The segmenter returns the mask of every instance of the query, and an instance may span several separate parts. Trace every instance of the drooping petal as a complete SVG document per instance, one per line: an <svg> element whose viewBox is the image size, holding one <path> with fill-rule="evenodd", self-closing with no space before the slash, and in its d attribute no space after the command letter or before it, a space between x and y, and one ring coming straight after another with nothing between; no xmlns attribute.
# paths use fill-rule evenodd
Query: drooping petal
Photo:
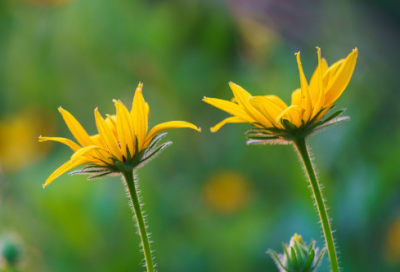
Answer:
<svg viewBox="0 0 400 272"><path fill-rule="evenodd" d="M311 116L312 112L312 102L310 93L307 81L305 76L304 73L300 59L300 53L299 51L296 55L298 66L300 79L301 87L301 106L304 110L303 117L304 122L308 122Z"/></svg>
<svg viewBox="0 0 400 272"><path fill-rule="evenodd" d="M145 113L147 112L146 107L146 103L143 97L142 92L142 88L143 84L139 83L138 87L137 87L133 101L131 115L133 121L134 127L133 125L134 129L138 142L138 146L139 150L138 151L142 150L144 143L147 131L148 121L148 115Z"/></svg>
<svg viewBox="0 0 400 272"><path fill-rule="evenodd" d="M78 160L80 157L85 155L90 152L94 150L105 150L100 147L95 145L91 145L93 146L88 146L80 149L74 153L71 157L71 160L74 161Z"/></svg>
<svg viewBox="0 0 400 272"><path fill-rule="evenodd" d="M252 123L256 122L256 120L245 112L244 109L235 103L220 99L203 97L203 101L232 115L236 116L248 122Z"/></svg>
<svg viewBox="0 0 400 272"><path fill-rule="evenodd" d="M301 116L303 115L304 111L304 110L301 106L295 105L291 105L286 109L276 118L276 122L279 124L282 118L288 119L291 123L297 127L300 127L302 124L302 120Z"/></svg>
<svg viewBox="0 0 400 272"><path fill-rule="evenodd" d="M44 137L40 136L39 138L39 142L50 141L54 141L62 143L70 147L74 152L80 149L81 149L81 147L71 140L65 138L59 137Z"/></svg>
<svg viewBox="0 0 400 272"><path fill-rule="evenodd" d="M118 160L123 161L121 151L118 145L118 143L114 135L111 130L108 126L103 118L100 114L97 108L95 110L95 116L97 128L100 135L102 139L107 146L108 151L118 159Z"/></svg>
<svg viewBox="0 0 400 272"><path fill-rule="evenodd" d="M246 123L247 121L238 117L234 116L233 117L229 117L220 122L210 129L212 133L213 132L216 132L224 125L228 123Z"/></svg>
<svg viewBox="0 0 400 272"><path fill-rule="evenodd" d="M231 89L239 104L241 106L244 108L245 112L258 122L262 124L263 126L267 127L271 127L272 123L267 119L267 117L260 113L257 109L252 106L250 102L251 94L246 91L240 86L231 82L229 84Z"/></svg>
<svg viewBox="0 0 400 272"><path fill-rule="evenodd" d="M85 146L92 145L93 143L90 138L88 134L81 125L75 118L74 116L67 111L59 107L59 112L62 114L63 118L69 129L75 138L83 147Z"/></svg>
<svg viewBox="0 0 400 272"><path fill-rule="evenodd" d="M76 167L90 162L88 159L84 158L80 158L79 160L73 161L70 160L68 161L52 173L50 176L43 185L43 187L46 187L47 186L58 177L64 173Z"/></svg>
<svg viewBox="0 0 400 272"><path fill-rule="evenodd" d="M357 47L348 56L343 63L339 68L332 79L329 83L328 87L326 88L325 103L326 105L335 102L341 95L347 86L352 76L356 64L358 53Z"/></svg>
<svg viewBox="0 0 400 272"><path fill-rule="evenodd" d="M171 122L167 122L159 124L152 128L148 135L147 134L145 146L146 148L147 146L155 135L160 132L166 130L170 129L183 128L190 128L200 132L202 130L201 129L194 125L188 122L180 121L169 121Z"/></svg>

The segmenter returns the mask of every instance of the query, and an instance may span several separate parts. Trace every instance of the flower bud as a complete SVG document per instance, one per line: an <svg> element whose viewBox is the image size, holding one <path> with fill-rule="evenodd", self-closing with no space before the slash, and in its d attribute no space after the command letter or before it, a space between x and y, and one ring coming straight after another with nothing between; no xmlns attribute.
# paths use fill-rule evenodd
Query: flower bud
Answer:
<svg viewBox="0 0 400 272"><path fill-rule="evenodd" d="M275 262L280 272L309 272L316 271L319 264L325 252L325 247L318 256L318 248L315 248L315 241L312 240L310 246L307 246L303 240L301 235L294 234L289 243L289 245L283 244L284 254L278 254L272 250L268 250L267 252Z"/></svg>
<svg viewBox="0 0 400 272"><path fill-rule="evenodd" d="M22 252L22 244L19 238L19 237L14 234L8 234L1 237L0 238L0 261L5 264L6 267L14 267L17 265L21 258Z"/></svg>

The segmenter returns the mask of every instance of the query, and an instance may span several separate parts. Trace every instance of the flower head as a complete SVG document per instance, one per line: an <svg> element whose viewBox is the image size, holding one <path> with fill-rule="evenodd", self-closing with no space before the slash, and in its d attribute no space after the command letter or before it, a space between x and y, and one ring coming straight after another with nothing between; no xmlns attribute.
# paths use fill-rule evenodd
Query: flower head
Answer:
<svg viewBox="0 0 400 272"><path fill-rule="evenodd" d="M279 143L288 143L300 135L306 136L321 128L326 127L344 119L335 119L344 111L338 111L323 121L319 121L333 107L335 102L341 95L346 88L350 80L354 70L359 50L355 49L346 58L338 61L329 67L325 59L321 59L321 50L317 46L318 52L318 65L313 75L309 84L305 77L300 59L300 53L296 53L297 60L300 78L300 88L296 89L292 94L292 104L289 106L278 97L274 95L260 96L253 96L241 87L231 82L229 83L235 98L230 101L206 97L202 100L212 105L233 115L210 129L214 133L227 123L241 123L248 122L255 126L255 130L248 132L249 143L266 143L270 142Z"/></svg>
<svg viewBox="0 0 400 272"><path fill-rule="evenodd" d="M318 256L319 249L314 247L316 242L312 240L310 246L307 246L303 240L301 235L294 234L290 241L289 245L283 244L284 254L278 254L272 250L268 250L267 252L275 262L278 267L280 272L309 272L316 271L325 252L325 249L322 250Z"/></svg>
<svg viewBox="0 0 400 272"><path fill-rule="evenodd" d="M107 115L106 120L101 116L97 108L95 110L95 116L98 134L91 136L87 133L78 121L67 111L60 107L59 110L63 117L69 129L79 144L69 139L57 137L39 137L39 141L55 141L60 142L70 147L74 152L70 160L64 164L59 168L48 178L43 186L45 187L62 174L80 165L89 164L88 166L70 174L90 174L89 179L127 171L131 171L142 166L153 158L166 147L172 143L170 141L159 146L157 144L166 133L158 135L162 131L174 128L190 128L199 131L201 129L190 123L181 121L174 121L162 123L153 127L148 133L148 123L149 107L142 94L142 89L143 85L139 83L134 96L131 113L121 101L114 100L116 111L116 115Z"/></svg>

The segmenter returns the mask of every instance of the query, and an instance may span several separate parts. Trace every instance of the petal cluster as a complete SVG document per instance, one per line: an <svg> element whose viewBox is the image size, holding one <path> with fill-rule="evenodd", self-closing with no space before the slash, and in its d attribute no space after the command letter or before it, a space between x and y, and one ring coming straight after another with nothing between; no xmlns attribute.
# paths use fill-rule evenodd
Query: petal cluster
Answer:
<svg viewBox="0 0 400 272"><path fill-rule="evenodd" d="M45 187L62 174L78 166L85 164L91 164L100 167L108 167L116 164L121 165L127 163L147 148L157 134L167 129L180 128L190 128L199 131L201 129L190 123L182 121L174 121L162 123L153 127L148 133L148 126L149 106L145 101L142 92L143 85L139 83L134 96L131 111L129 111L121 101L114 100L116 111L116 115L109 115L104 119L96 107L95 112L95 117L98 134L90 136L72 114L60 107L59 111L62 115L65 122L78 143L65 138L55 137L39 137L39 141L53 141L60 142L70 147L74 152L70 160L64 164L50 175L43 186Z"/></svg>
<svg viewBox="0 0 400 272"><path fill-rule="evenodd" d="M289 121L294 127L299 128L308 124L316 122L323 117L341 95L346 88L352 76L357 60L358 50L354 49L345 59L341 59L330 66L329 67L325 59L321 58L321 50L317 46L318 52L318 65L308 84L306 77L305 77L300 59L300 53L296 53L296 57L299 71L300 81L300 88L296 89L292 94L292 99L290 107L278 97L274 95L258 96L253 96L241 87L231 82L229 84L234 96L232 101L204 97L203 101L231 114L233 116L226 119L210 129L214 133L227 123L239 123L248 122L253 124L258 127L269 128L276 128L282 130L287 130L283 120Z"/></svg>

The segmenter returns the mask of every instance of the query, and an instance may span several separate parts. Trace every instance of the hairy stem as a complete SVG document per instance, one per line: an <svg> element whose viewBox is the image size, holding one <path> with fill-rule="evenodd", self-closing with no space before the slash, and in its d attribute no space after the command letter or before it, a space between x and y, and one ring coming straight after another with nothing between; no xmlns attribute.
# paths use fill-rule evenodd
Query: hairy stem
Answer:
<svg viewBox="0 0 400 272"><path fill-rule="evenodd" d="M134 175L133 171L130 171L123 173L126 183L132 204L137 222L140 238L141 236L142 245L146 263L147 272L155 272L152 254L149 238L147 232L146 226L138 194L137 187L135 186Z"/></svg>
<svg viewBox="0 0 400 272"><path fill-rule="evenodd" d="M329 220L321 189L318 182L310 157L305 138L302 138L293 142L304 164L305 168L312 190L317 207L323 231L330 261L331 267L331 272L339 272L339 268L337 255L333 237Z"/></svg>

